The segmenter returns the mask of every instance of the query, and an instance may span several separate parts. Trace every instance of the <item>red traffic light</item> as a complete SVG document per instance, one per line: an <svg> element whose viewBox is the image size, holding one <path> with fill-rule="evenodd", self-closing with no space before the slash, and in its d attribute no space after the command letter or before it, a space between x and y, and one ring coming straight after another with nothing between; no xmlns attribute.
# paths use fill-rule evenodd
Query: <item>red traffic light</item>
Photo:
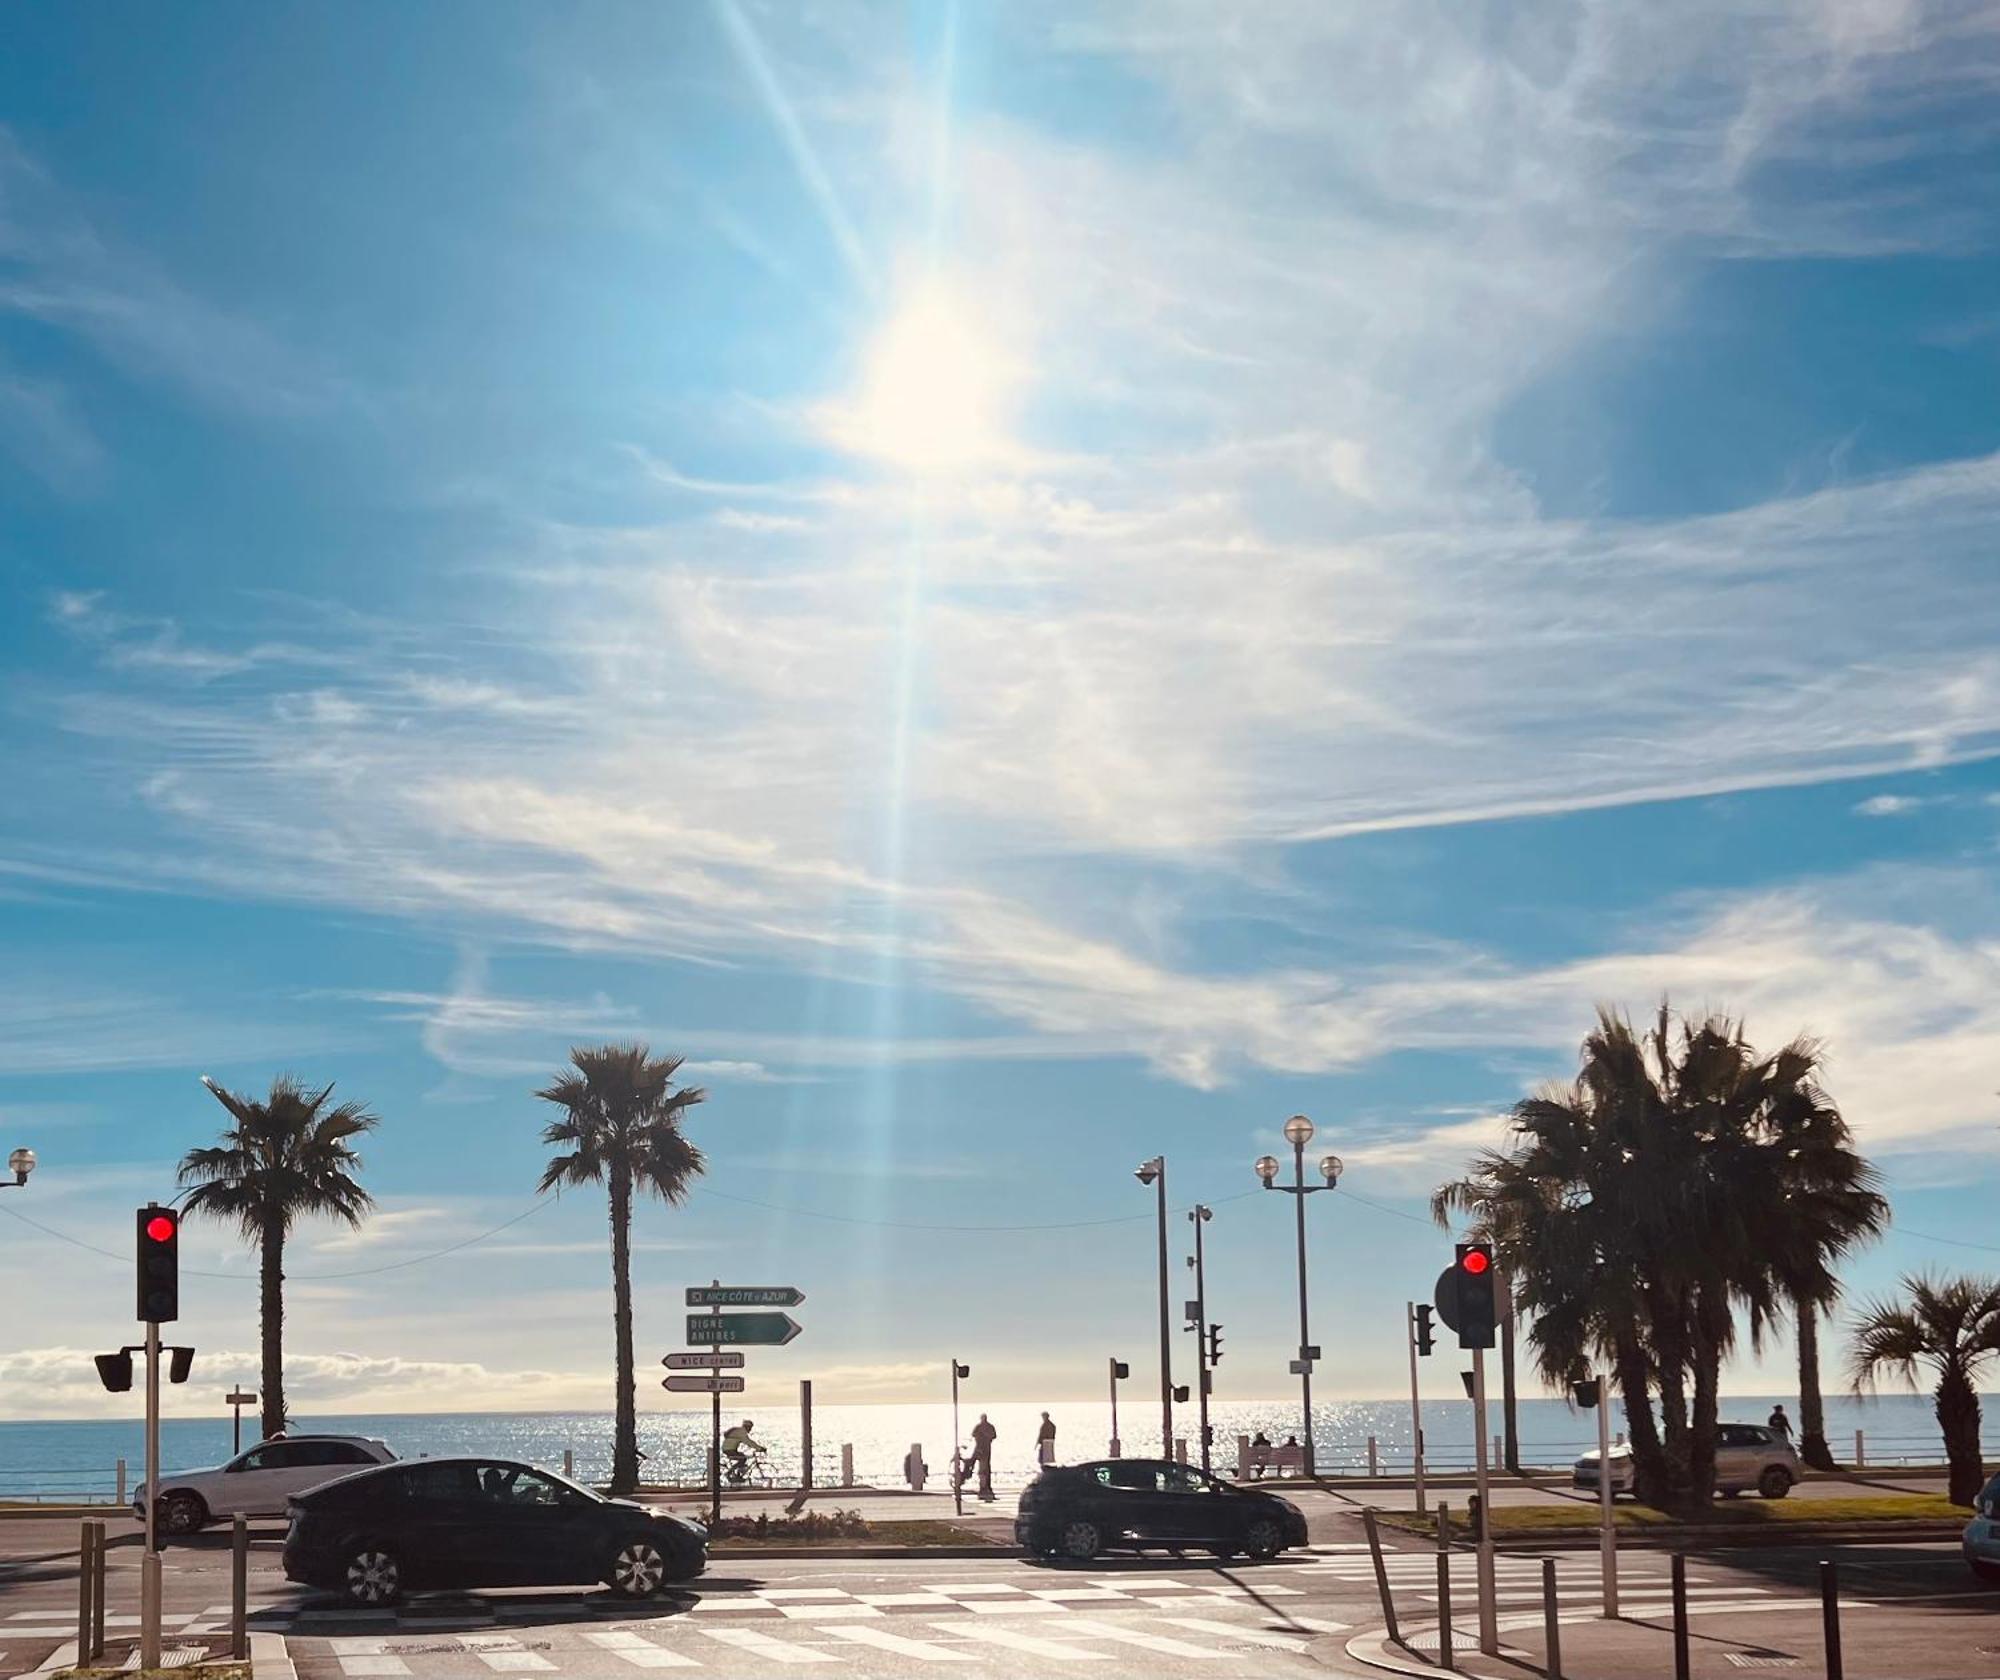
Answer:
<svg viewBox="0 0 2000 1680"><path fill-rule="evenodd" d="M165 1214L156 1214L147 1221L144 1227L145 1234L151 1241L162 1243L172 1240L177 1231L177 1223L173 1218Z"/></svg>
<svg viewBox="0 0 2000 1680"><path fill-rule="evenodd" d="M1464 1270L1475 1276L1485 1273L1491 1264L1487 1254L1477 1248L1468 1250L1463 1257L1461 1263Z"/></svg>

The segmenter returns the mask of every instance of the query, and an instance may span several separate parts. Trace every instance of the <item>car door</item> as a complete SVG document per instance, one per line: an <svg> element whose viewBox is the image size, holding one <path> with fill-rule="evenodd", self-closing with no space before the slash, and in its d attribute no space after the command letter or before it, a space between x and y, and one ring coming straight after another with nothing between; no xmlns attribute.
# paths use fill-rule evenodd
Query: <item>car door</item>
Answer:
<svg viewBox="0 0 2000 1680"><path fill-rule="evenodd" d="M382 1480L397 1483L398 1495L385 1501L394 1530L382 1537L398 1551L410 1582L427 1586L470 1586L483 1584L474 1549L481 1518L472 1465L463 1459L415 1463Z"/></svg>
<svg viewBox="0 0 2000 1680"><path fill-rule="evenodd" d="M496 1461L476 1465L478 1535L472 1540L472 1552L492 1584L543 1585L581 1584L598 1578L603 1560L593 1555L599 1541L590 1520L598 1508L572 1488L529 1466Z"/></svg>
<svg viewBox="0 0 2000 1680"><path fill-rule="evenodd" d="M265 1516L281 1514L289 1497L300 1489L311 1442L268 1441L247 1452L224 1468L220 1501L211 1502L211 1511L217 1515Z"/></svg>
<svg viewBox="0 0 2000 1680"><path fill-rule="evenodd" d="M1758 1432L1746 1426L1724 1424L1718 1430L1716 1457L1716 1484L1718 1488L1738 1489L1754 1486L1764 1443Z"/></svg>
<svg viewBox="0 0 2000 1680"><path fill-rule="evenodd" d="M1152 1532L1148 1506L1156 1497L1156 1466L1148 1460L1126 1460L1098 1465L1082 1513L1098 1526L1107 1543L1127 1533L1143 1537Z"/></svg>
<svg viewBox="0 0 2000 1680"><path fill-rule="evenodd" d="M1211 1541L1232 1537L1224 1534L1229 1514L1216 1484L1197 1469L1179 1464L1162 1464L1156 1473L1158 1518L1161 1536L1187 1540Z"/></svg>

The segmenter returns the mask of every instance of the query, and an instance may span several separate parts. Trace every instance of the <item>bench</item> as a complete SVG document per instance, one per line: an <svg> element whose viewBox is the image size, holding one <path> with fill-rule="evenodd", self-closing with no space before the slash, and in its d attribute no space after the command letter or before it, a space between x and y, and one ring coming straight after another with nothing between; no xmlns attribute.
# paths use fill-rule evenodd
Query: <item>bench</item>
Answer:
<svg viewBox="0 0 2000 1680"><path fill-rule="evenodd" d="M1245 1439L1239 1439L1239 1479L1246 1480L1268 1475L1304 1474L1304 1453L1302 1445L1275 1445L1267 1447L1254 1447Z"/></svg>

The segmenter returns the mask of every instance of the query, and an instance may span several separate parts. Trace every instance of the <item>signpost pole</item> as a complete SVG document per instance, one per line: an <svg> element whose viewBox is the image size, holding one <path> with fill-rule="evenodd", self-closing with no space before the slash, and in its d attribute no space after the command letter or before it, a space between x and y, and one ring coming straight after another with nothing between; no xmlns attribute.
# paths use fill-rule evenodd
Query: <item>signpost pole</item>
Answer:
<svg viewBox="0 0 2000 1680"><path fill-rule="evenodd" d="M1419 1393L1418 1362L1415 1328L1415 1303L1406 1303L1406 1335L1409 1357L1413 1430L1415 1510L1418 1515L1426 1514L1426 1495L1424 1475L1424 1446L1421 1407Z"/></svg>
<svg viewBox="0 0 2000 1680"><path fill-rule="evenodd" d="M721 1471L720 1467L721 1413L721 1394L719 1386L711 1394L712 1425L710 1455L710 1528L712 1532L718 1527L721 1519Z"/></svg>
<svg viewBox="0 0 2000 1680"><path fill-rule="evenodd" d="M1486 1430L1486 1392L1484 1347L1472 1348L1473 1361L1477 1495L1479 1500L1479 1519L1476 1531L1476 1553L1480 1650L1487 1655L1497 1655L1499 1647L1495 1593L1495 1566L1491 1526L1489 1472L1489 1440Z"/></svg>
<svg viewBox="0 0 2000 1680"><path fill-rule="evenodd" d="M959 1406L959 1363L954 1353L951 1360L951 1373L953 1444L951 1463L955 1514L963 1516L963 1468L960 1457L961 1444Z"/></svg>
<svg viewBox="0 0 2000 1680"><path fill-rule="evenodd" d="M1117 1360L1115 1356L1108 1359L1111 1425L1109 1447L1109 1456L1115 1459L1121 1456L1122 1445L1119 1433L1117 1410L1118 1403L1117 1384Z"/></svg>
<svg viewBox="0 0 2000 1680"><path fill-rule="evenodd" d="M1598 1418L1602 1593L1603 1616L1615 1621L1619 1616L1613 1485L1610 1461L1609 1391L1606 1377L1600 1373L1596 1380Z"/></svg>
<svg viewBox="0 0 2000 1680"><path fill-rule="evenodd" d="M145 1353L146 1367L145 1446L146 1460L145 1551L141 1566L141 1602L140 1668L156 1669L160 1666L162 1573L157 1534L158 1493L162 1480L159 1433L159 1386L160 1338L158 1322L147 1320Z"/></svg>
<svg viewBox="0 0 2000 1680"><path fill-rule="evenodd" d="M812 1383L811 1379L801 1379L800 1384L800 1401L802 1425L802 1462L801 1493L809 1493L813 1487L813 1448Z"/></svg>

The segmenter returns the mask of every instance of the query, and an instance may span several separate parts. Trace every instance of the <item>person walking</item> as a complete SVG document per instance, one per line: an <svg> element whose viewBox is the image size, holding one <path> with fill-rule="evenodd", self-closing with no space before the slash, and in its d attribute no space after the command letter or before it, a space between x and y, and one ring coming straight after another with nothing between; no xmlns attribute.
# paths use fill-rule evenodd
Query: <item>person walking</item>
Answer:
<svg viewBox="0 0 2000 1680"><path fill-rule="evenodd" d="M1057 1429L1048 1411L1041 1413L1041 1421L1037 1438L1037 1460L1040 1467L1046 1469L1054 1466L1056 1462L1055 1448Z"/></svg>
<svg viewBox="0 0 2000 1680"><path fill-rule="evenodd" d="M1791 1444L1793 1429L1781 1403L1775 1406L1767 1421L1768 1427L1779 1432L1787 1444Z"/></svg>
<svg viewBox="0 0 2000 1680"><path fill-rule="evenodd" d="M997 1432L983 1411L971 1434L973 1443L972 1466L978 1477L978 1499L991 1503L995 1498L992 1482L992 1451Z"/></svg>

